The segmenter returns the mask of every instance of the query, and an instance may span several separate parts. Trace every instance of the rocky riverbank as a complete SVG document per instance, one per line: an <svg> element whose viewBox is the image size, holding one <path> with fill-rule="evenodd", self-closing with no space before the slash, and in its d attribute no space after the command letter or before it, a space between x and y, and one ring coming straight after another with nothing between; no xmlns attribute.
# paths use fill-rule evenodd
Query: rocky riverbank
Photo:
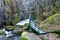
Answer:
<svg viewBox="0 0 60 40"><path fill-rule="evenodd" d="M20 40L60 40L60 36L59 38L56 34L51 33L43 35L37 35L34 33L23 32L20 38Z"/></svg>

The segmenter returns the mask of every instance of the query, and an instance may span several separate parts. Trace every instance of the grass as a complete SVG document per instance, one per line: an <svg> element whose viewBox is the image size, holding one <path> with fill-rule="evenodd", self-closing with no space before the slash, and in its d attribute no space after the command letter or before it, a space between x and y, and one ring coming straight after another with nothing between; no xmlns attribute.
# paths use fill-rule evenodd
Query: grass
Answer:
<svg viewBox="0 0 60 40"><path fill-rule="evenodd" d="M47 32L54 31L55 29L58 30L60 29L56 29L58 28L58 25L60 25L60 14L55 14L47 18L39 24L38 23L39 28ZM57 25L57 28L56 27Z"/></svg>

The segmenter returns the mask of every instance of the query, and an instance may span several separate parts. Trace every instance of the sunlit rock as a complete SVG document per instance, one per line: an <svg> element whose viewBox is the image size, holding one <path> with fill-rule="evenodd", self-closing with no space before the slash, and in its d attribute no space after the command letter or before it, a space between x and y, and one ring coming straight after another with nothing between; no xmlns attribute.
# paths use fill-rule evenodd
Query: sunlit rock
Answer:
<svg viewBox="0 0 60 40"><path fill-rule="evenodd" d="M25 25L25 23L29 23L29 19L24 19L26 20L23 20L17 23L16 25Z"/></svg>
<svg viewBox="0 0 60 40"><path fill-rule="evenodd" d="M29 23L29 19L24 19L26 20L23 20L18 23L17 23L15 28L18 29L19 28L23 29L23 30L28 28Z"/></svg>
<svg viewBox="0 0 60 40"><path fill-rule="evenodd" d="M33 33L23 32L20 38L20 40L41 40L39 36Z"/></svg>

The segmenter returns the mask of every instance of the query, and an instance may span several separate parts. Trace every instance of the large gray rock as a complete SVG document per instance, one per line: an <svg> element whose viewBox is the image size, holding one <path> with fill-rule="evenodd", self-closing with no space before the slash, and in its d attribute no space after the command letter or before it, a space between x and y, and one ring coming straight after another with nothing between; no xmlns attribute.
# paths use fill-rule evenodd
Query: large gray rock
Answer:
<svg viewBox="0 0 60 40"><path fill-rule="evenodd" d="M41 40L39 36L33 33L23 32L20 38L20 40Z"/></svg>

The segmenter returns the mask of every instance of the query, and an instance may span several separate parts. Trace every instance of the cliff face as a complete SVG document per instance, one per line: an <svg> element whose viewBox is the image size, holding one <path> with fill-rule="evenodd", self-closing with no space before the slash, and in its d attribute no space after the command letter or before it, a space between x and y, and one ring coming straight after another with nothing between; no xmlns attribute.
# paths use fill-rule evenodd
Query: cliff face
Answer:
<svg viewBox="0 0 60 40"><path fill-rule="evenodd" d="M7 15L8 13L8 17L6 23L8 25L14 25L18 20L18 11L16 3L16 0L6 0L4 1L5 3L5 11Z"/></svg>
<svg viewBox="0 0 60 40"><path fill-rule="evenodd" d="M14 20L17 19L17 14L16 16L17 13L17 11L16 8L17 10L16 6L16 2L13 0L14 1L10 1L8 0L9 1L5 0L0 0L0 26L3 25L7 25L9 22L11 25L10 21L11 23L14 18ZM14 14L15 14L15 15L14 16Z"/></svg>
<svg viewBox="0 0 60 40"><path fill-rule="evenodd" d="M45 0L47 1L43 0L36 0L38 1L34 0L24 0L26 1L22 0L0 0L0 16L1 14L0 19L0 25L3 20L5 20L3 21L7 23L5 24L13 24L13 25L17 22L24 19L29 18L29 14L32 13L33 16L38 19L40 20L44 20L51 15L55 14L59 12L59 8L60 6L58 6L60 2L59 0L58 1L54 0L53 1L51 0ZM35 15L36 16L34 16L34 15Z"/></svg>
<svg viewBox="0 0 60 40"><path fill-rule="evenodd" d="M29 18L30 8L32 1L33 0L19 0L18 2L19 14L19 18L20 20L23 19Z"/></svg>
<svg viewBox="0 0 60 40"><path fill-rule="evenodd" d="M1 14L0 19L0 24L10 25L14 25L19 21L25 19L29 17L29 6L30 2L28 0L26 5L25 3L24 5L25 1L19 0L0 0L0 16ZM2 23L1 24L1 22L2 22Z"/></svg>
<svg viewBox="0 0 60 40"><path fill-rule="evenodd" d="M3 0L0 0L0 26L2 23L3 22L5 21L4 17L5 19L4 9L4 5Z"/></svg>

